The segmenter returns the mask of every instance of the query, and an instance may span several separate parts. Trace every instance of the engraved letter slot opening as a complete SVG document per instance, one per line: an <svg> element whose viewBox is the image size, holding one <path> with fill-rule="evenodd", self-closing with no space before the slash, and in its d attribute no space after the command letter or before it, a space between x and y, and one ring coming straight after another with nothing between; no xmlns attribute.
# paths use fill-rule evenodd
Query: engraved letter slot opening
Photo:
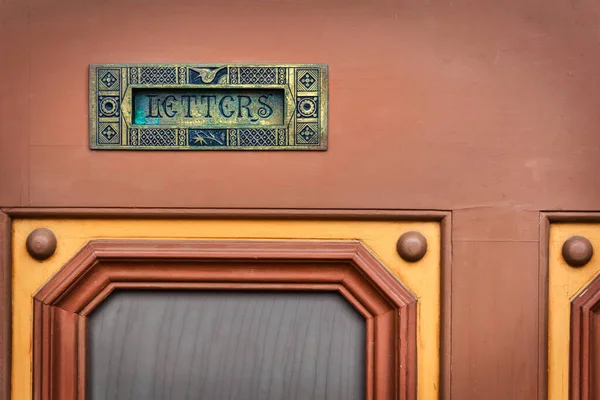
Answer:
<svg viewBox="0 0 600 400"><path fill-rule="evenodd" d="M217 127L226 126L244 126L248 125L263 126L279 126L284 124L284 90L229 90L176 90L164 89L160 90L144 89L137 90L133 89L134 103L134 125L166 125L213 126Z"/></svg>
<svg viewBox="0 0 600 400"><path fill-rule="evenodd" d="M322 65L93 65L90 70L90 149L114 150L327 150L327 67Z"/></svg>

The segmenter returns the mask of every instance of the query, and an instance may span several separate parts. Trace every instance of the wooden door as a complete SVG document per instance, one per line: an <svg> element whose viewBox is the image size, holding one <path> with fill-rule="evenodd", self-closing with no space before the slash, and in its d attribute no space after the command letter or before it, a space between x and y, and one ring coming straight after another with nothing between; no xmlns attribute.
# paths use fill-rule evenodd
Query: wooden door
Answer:
<svg viewBox="0 0 600 400"><path fill-rule="evenodd" d="M35 361L36 345L34 298L69 261L95 240L208 240L357 241L372 253L386 273L416 297L416 351L411 392L417 399L542 399L593 398L597 396L595 279L598 271L595 258L578 268L568 265L561 248L571 236L583 236L595 250L600 196L597 183L600 92L597 87L599 3L591 1L535 0L425 2L376 0L368 1L155 1L87 2L68 0L10 0L0 3L0 233L1 265L0 398L30 399L42 368ZM169 152L91 151L88 142L88 76L90 63L327 63L329 76L329 149L318 152ZM424 233L428 247L425 257L415 263L403 260L395 247L400 236L410 230ZM50 257L39 262L26 251L27 237L38 228L51 229L58 245ZM400 381L401 374L396 374L398 393L410 386ZM383 371L394 374L394 365Z"/></svg>

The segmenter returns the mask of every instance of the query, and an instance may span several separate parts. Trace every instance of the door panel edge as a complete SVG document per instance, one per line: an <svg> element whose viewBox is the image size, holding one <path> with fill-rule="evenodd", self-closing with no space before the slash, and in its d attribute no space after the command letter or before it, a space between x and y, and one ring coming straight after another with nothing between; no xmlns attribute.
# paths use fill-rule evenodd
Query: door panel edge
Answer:
<svg viewBox="0 0 600 400"><path fill-rule="evenodd" d="M1 317L0 336L0 400L9 400L11 391L11 355L12 343L11 339L12 331L12 300L11 296L12 292L11 247L11 236L12 228L11 219L9 215L0 210L0 297L0 313Z"/></svg>
<svg viewBox="0 0 600 400"><path fill-rule="evenodd" d="M600 264L596 255L584 266L572 266L564 259L563 248L565 241L572 236L582 236L590 239L597 254L600 241L600 212L573 212L565 211L557 212L547 211L540 214L540 247L539 318L540 354L539 387L539 399L557 400L580 399L580 392L573 389L573 332L573 312L577 310L579 298L586 293L600 273ZM580 330L575 329L575 333L581 334Z"/></svg>

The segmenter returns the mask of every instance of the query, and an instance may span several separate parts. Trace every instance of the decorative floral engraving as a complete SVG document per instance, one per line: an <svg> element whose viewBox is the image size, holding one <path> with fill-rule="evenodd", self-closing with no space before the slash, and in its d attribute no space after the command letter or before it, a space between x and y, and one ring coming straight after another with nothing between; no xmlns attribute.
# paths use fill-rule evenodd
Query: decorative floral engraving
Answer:
<svg viewBox="0 0 600 400"><path fill-rule="evenodd" d="M227 132L225 129L190 129L190 145L195 146L226 146L227 142L226 138Z"/></svg>

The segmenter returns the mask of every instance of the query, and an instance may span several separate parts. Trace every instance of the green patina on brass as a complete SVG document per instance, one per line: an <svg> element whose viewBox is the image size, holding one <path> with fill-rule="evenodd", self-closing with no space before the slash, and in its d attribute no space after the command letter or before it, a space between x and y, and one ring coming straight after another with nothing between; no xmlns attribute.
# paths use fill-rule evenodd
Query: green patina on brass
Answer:
<svg viewBox="0 0 600 400"><path fill-rule="evenodd" d="M90 69L90 148L112 150L327 150L327 67L323 65L187 65L156 64L147 65L120 64L116 65L93 65Z"/></svg>
<svg viewBox="0 0 600 400"><path fill-rule="evenodd" d="M194 90L186 89L145 89L139 90L133 89L134 114L133 125L172 125L194 127L209 127L280 126L284 124L285 111L284 90L254 89L198 89Z"/></svg>

